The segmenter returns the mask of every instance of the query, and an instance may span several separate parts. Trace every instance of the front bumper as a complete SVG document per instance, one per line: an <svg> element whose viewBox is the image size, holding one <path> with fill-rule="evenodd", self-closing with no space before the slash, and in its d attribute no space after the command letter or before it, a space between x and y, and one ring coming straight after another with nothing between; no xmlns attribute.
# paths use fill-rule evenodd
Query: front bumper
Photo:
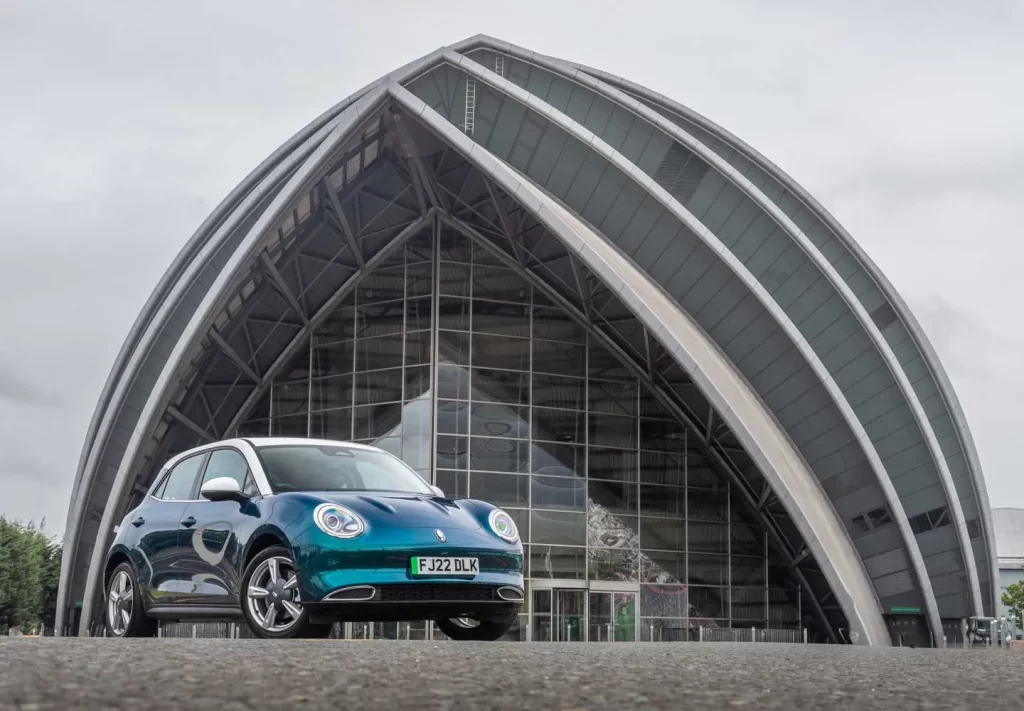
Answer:
<svg viewBox="0 0 1024 711"><path fill-rule="evenodd" d="M485 529L448 529L445 542L438 541L432 528L389 529L384 531L370 531L355 539L339 539L329 536L313 526L293 544L299 570L301 599L314 619L359 620L401 620L467 616L478 617L497 617L518 610L523 602L523 553L521 544L506 544ZM480 572L473 577L455 576L414 577L411 573L411 559L415 556L475 557L480 561Z"/></svg>

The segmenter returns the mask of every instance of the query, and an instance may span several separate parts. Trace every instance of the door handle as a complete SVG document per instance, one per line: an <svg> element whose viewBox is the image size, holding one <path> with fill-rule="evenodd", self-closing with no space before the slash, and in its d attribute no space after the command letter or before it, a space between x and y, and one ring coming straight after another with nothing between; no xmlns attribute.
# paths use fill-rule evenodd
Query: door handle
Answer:
<svg viewBox="0 0 1024 711"><path fill-rule="evenodd" d="M145 524L145 520L143 516L138 516L131 521L132 525L137 527L141 526Z"/></svg>
<svg viewBox="0 0 1024 711"><path fill-rule="evenodd" d="M186 518L181 521L181 525L186 527L190 527L196 524L196 520L194 516L189 516L191 517Z"/></svg>

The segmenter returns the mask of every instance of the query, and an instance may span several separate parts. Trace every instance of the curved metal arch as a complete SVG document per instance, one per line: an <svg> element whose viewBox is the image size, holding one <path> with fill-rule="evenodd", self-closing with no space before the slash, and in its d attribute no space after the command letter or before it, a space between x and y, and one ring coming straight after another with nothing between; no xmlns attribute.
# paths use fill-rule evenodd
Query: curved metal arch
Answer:
<svg viewBox="0 0 1024 711"><path fill-rule="evenodd" d="M491 179L567 246L618 295L620 299L679 362L747 449L788 511L820 565L852 626L863 632L865 644L888 645L889 638L873 588L854 547L808 467L761 402L708 338L658 287L581 222L442 117L406 89L396 84L389 87L398 103L417 116L479 170Z"/></svg>
<svg viewBox="0 0 1024 711"><path fill-rule="evenodd" d="M769 159L744 141L704 116L653 90L608 72L580 64L571 63L584 72L639 96L685 118L716 136L740 152L806 205L824 224L858 262L888 301L914 341L918 351L936 382L947 412L955 427L961 448L967 461L980 515L990 568L990 611L997 609L998 562L994 552L994 527L986 482L975 443L955 389L930 340L906 302L877 265L834 216L797 182ZM481 35L465 42L484 41L491 39ZM968 546L970 558L974 557L973 546Z"/></svg>
<svg viewBox="0 0 1024 711"><path fill-rule="evenodd" d="M970 543L961 502L933 428L910 381L887 341L867 311L847 283L797 225L787 216L759 189L715 152L677 125L631 96L591 75L579 65L539 54L506 42L499 42L490 38L475 37L473 47L482 46L532 64L577 83L642 118L669 137L692 150L747 196L796 242L803 252L811 259L841 297L881 354L903 395L923 436L954 520L958 542L968 577L968 588L976 615L984 614L974 553ZM901 501L892 489L895 500L889 502L894 512L902 520L900 525L907 547L917 549L921 567L917 572L919 578L929 578ZM880 473L888 480L884 467L879 460L876 476Z"/></svg>
<svg viewBox="0 0 1024 711"><path fill-rule="evenodd" d="M315 181L315 173L350 135L349 129L368 113L379 108L387 94L381 86L364 94L340 114L338 123L302 164L249 231L218 276L194 314L163 368L139 418L116 474L101 521L92 555L83 602L83 612L80 623L81 634L87 632L107 539L123 496L128 476L139 452L141 442L161 415L170 396L169 387L184 356L201 340L224 300L227 286L237 280L249 258L252 246L261 242L269 230L278 223L284 211L304 190L308 190Z"/></svg>
<svg viewBox="0 0 1024 711"><path fill-rule="evenodd" d="M733 254L683 206L638 168L600 138L571 119L515 84L487 70L471 59L450 51L445 54L445 60L494 89L540 113L600 154L654 196L700 239L704 241L761 302L794 344L831 397L862 448L886 500L893 508L894 516L903 513L897 522L923 597L930 628L936 640L942 639L942 626L930 579L925 568L922 556L898 497L873 444L843 393L810 345L774 299Z"/></svg>

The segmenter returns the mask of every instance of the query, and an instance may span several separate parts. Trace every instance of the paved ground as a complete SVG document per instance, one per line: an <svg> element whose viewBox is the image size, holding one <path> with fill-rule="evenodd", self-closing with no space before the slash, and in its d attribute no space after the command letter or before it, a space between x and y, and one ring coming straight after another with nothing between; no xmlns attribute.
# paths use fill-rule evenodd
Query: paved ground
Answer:
<svg viewBox="0 0 1024 711"><path fill-rule="evenodd" d="M570 711L606 709L848 708L881 711L887 709L1024 709L1024 653L993 650L949 650L873 649L834 646L710 644L611 644L291 641L156 639L123 641L108 639L1 639L0 644L0 708L41 709L287 709L322 708L334 711L427 709L536 709Z"/></svg>

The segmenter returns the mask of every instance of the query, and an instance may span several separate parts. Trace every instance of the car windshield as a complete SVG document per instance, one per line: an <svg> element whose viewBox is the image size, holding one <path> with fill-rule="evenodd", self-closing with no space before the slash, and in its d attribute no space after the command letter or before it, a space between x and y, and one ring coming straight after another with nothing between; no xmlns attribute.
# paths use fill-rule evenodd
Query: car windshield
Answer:
<svg viewBox="0 0 1024 711"><path fill-rule="evenodd" d="M259 449L271 487L277 493L296 491L387 491L422 494L433 494L432 489L421 477L394 456L384 452L337 445L271 445Z"/></svg>

